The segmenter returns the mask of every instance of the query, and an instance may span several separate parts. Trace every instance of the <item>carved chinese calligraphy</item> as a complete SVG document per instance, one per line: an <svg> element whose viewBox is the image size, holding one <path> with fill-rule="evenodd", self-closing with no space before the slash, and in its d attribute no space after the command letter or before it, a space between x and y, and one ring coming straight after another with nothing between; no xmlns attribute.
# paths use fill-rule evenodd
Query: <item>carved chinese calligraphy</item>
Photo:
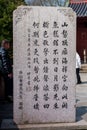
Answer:
<svg viewBox="0 0 87 130"><path fill-rule="evenodd" d="M22 6L24 7L19 7L14 14L14 91L14 119L19 125L19 123L23 124L25 122L32 123L36 123L59 122L74 122L75 120L75 40L76 40L75 36L76 32L75 33L76 24L75 19L76 21L76 17L74 13L71 9L67 8L45 7L28 7ZM17 22L17 16L22 10L26 10L26 14L22 16L21 17L19 22ZM73 20L70 19L71 15L73 18ZM17 10L18 10L18 14L17 14Z"/></svg>

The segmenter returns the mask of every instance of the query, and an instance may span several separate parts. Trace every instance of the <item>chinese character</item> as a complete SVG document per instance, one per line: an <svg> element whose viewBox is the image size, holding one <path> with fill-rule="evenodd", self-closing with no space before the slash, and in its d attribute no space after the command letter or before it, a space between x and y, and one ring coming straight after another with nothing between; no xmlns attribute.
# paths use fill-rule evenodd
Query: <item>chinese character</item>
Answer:
<svg viewBox="0 0 87 130"><path fill-rule="evenodd" d="M22 95L19 95L19 99L23 99Z"/></svg>
<svg viewBox="0 0 87 130"><path fill-rule="evenodd" d="M28 46L30 46L30 37L28 37Z"/></svg>
<svg viewBox="0 0 87 130"><path fill-rule="evenodd" d="M62 88L62 90L68 91L66 90L68 90L68 86L67 86L64 84Z"/></svg>
<svg viewBox="0 0 87 130"><path fill-rule="evenodd" d="M57 64L58 66L58 62L59 58L53 58L53 64Z"/></svg>
<svg viewBox="0 0 87 130"><path fill-rule="evenodd" d="M63 58L62 60L62 64L67 64L68 62L67 58Z"/></svg>
<svg viewBox="0 0 87 130"><path fill-rule="evenodd" d="M30 46L30 38L28 38L28 44L27 44L29 48Z"/></svg>
<svg viewBox="0 0 87 130"><path fill-rule="evenodd" d="M26 82L29 84L27 85L30 85L30 81Z"/></svg>
<svg viewBox="0 0 87 130"><path fill-rule="evenodd" d="M29 74L29 77L31 73L29 72L27 72L27 77Z"/></svg>
<svg viewBox="0 0 87 130"><path fill-rule="evenodd" d="M28 37L28 44L27 44L29 48L30 46L30 37Z"/></svg>
<svg viewBox="0 0 87 130"><path fill-rule="evenodd" d="M58 109L59 107L57 103L54 104L54 109Z"/></svg>
<svg viewBox="0 0 87 130"><path fill-rule="evenodd" d="M34 50L34 55L35 55L39 56L38 51L38 49L36 47Z"/></svg>
<svg viewBox="0 0 87 130"><path fill-rule="evenodd" d="M23 109L23 102L19 102L19 109Z"/></svg>
<svg viewBox="0 0 87 130"><path fill-rule="evenodd" d="M19 71L19 74L23 74L23 72L21 71Z"/></svg>
<svg viewBox="0 0 87 130"><path fill-rule="evenodd" d="M43 34L44 38L48 38L48 34L47 31L43 31L45 32Z"/></svg>
<svg viewBox="0 0 87 130"><path fill-rule="evenodd" d="M63 40L62 43L63 46L68 46L68 42L67 39L65 40Z"/></svg>
<svg viewBox="0 0 87 130"><path fill-rule="evenodd" d="M59 28L58 23L55 21L54 20L53 27L54 28Z"/></svg>
<svg viewBox="0 0 87 130"><path fill-rule="evenodd" d="M37 92L39 90L39 86L38 85L34 85L34 86L33 90Z"/></svg>
<svg viewBox="0 0 87 130"><path fill-rule="evenodd" d="M58 32L58 30L54 30L53 33L54 38L55 37L59 37Z"/></svg>
<svg viewBox="0 0 87 130"><path fill-rule="evenodd" d="M38 76L38 75L35 77L34 77L33 81L36 82L40 82L40 80Z"/></svg>
<svg viewBox="0 0 87 130"><path fill-rule="evenodd" d="M46 58L43 60L44 64L48 64L48 59Z"/></svg>
<svg viewBox="0 0 87 130"><path fill-rule="evenodd" d="M31 63L29 60L27 63L28 67Z"/></svg>
<svg viewBox="0 0 87 130"><path fill-rule="evenodd" d="M53 54L56 55L58 54L58 49L54 49L56 50L53 50Z"/></svg>
<svg viewBox="0 0 87 130"><path fill-rule="evenodd" d="M29 64L27 64L28 68L31 68L31 65Z"/></svg>
<svg viewBox="0 0 87 130"><path fill-rule="evenodd" d="M44 81L47 82L49 78L48 75L44 75Z"/></svg>
<svg viewBox="0 0 87 130"><path fill-rule="evenodd" d="M54 70L54 72L58 72L58 67L55 67Z"/></svg>
<svg viewBox="0 0 87 130"><path fill-rule="evenodd" d="M33 98L34 98L35 101L38 101L38 97L39 99L38 94L35 94Z"/></svg>
<svg viewBox="0 0 87 130"><path fill-rule="evenodd" d="M28 51L27 56L30 56L31 53L29 52Z"/></svg>
<svg viewBox="0 0 87 130"><path fill-rule="evenodd" d="M44 22L43 25L44 28L49 28L49 22L47 21L48 22Z"/></svg>
<svg viewBox="0 0 87 130"><path fill-rule="evenodd" d="M43 69L44 73L48 73L49 68L47 67L49 66L44 66Z"/></svg>
<svg viewBox="0 0 87 130"><path fill-rule="evenodd" d="M39 38L39 31L35 31L34 33L33 31L33 37Z"/></svg>
<svg viewBox="0 0 87 130"><path fill-rule="evenodd" d="M67 94L66 94L62 96L62 99L68 99Z"/></svg>
<svg viewBox="0 0 87 130"><path fill-rule="evenodd" d="M37 22L38 23L34 22L33 25L34 28L39 28L39 23Z"/></svg>
<svg viewBox="0 0 87 130"><path fill-rule="evenodd" d="M68 53L68 52L67 48L64 48L62 52L62 55L67 55Z"/></svg>
<svg viewBox="0 0 87 130"><path fill-rule="evenodd" d="M22 95L23 93L24 92L19 90L19 94Z"/></svg>
<svg viewBox="0 0 87 130"><path fill-rule="evenodd" d="M19 83L19 86L23 86L23 84L21 83Z"/></svg>
<svg viewBox="0 0 87 130"><path fill-rule="evenodd" d="M36 38L33 42L35 46L39 46L38 41Z"/></svg>
<svg viewBox="0 0 87 130"><path fill-rule="evenodd" d="M26 59L29 61L32 59L29 57Z"/></svg>
<svg viewBox="0 0 87 130"><path fill-rule="evenodd" d="M27 75L28 80L30 80L30 75Z"/></svg>
<svg viewBox="0 0 87 130"><path fill-rule="evenodd" d="M48 104L44 104L44 108L47 108L48 109L50 105Z"/></svg>
<svg viewBox="0 0 87 130"><path fill-rule="evenodd" d="M19 82L22 83L23 81L23 79L19 79Z"/></svg>
<svg viewBox="0 0 87 130"><path fill-rule="evenodd" d="M53 88L55 92L56 90L56 93L59 89L59 84L54 84L54 88Z"/></svg>
<svg viewBox="0 0 87 130"><path fill-rule="evenodd" d="M67 30L63 30L63 34L62 32L64 38L67 38L68 34Z"/></svg>
<svg viewBox="0 0 87 130"><path fill-rule="evenodd" d="M48 42L49 41L45 40L43 42L44 47L45 45L49 46Z"/></svg>
<svg viewBox="0 0 87 130"><path fill-rule="evenodd" d="M40 64L39 63L38 58L35 58L33 59L34 63Z"/></svg>
<svg viewBox="0 0 87 130"><path fill-rule="evenodd" d="M53 43L54 46L58 46L58 44L59 40L54 40Z"/></svg>
<svg viewBox="0 0 87 130"><path fill-rule="evenodd" d="M28 46L30 46L30 38L28 36Z"/></svg>
<svg viewBox="0 0 87 130"><path fill-rule="evenodd" d="M34 72L37 73L39 72L39 67L38 66L34 66Z"/></svg>
<svg viewBox="0 0 87 130"><path fill-rule="evenodd" d="M67 27L68 25L65 21L63 25L62 23L62 27Z"/></svg>
<svg viewBox="0 0 87 130"><path fill-rule="evenodd" d="M46 101L50 100L49 99L48 93L46 94L44 94L44 100Z"/></svg>
<svg viewBox="0 0 87 130"><path fill-rule="evenodd" d="M47 55L49 52L48 48L44 48L44 52L43 50L45 56L47 56Z"/></svg>
<svg viewBox="0 0 87 130"><path fill-rule="evenodd" d="M62 77L63 81L66 82L67 81L67 77L69 77L65 75L63 76Z"/></svg>
<svg viewBox="0 0 87 130"><path fill-rule="evenodd" d="M49 91L49 86L47 84L43 86L43 90L45 91Z"/></svg>
<svg viewBox="0 0 87 130"><path fill-rule="evenodd" d="M35 108L33 109L39 110L39 104L37 103L36 104L35 103L33 107Z"/></svg>
<svg viewBox="0 0 87 130"><path fill-rule="evenodd" d="M67 110L68 106L67 102L63 102L62 107L62 108L66 108Z"/></svg>
<svg viewBox="0 0 87 130"><path fill-rule="evenodd" d="M28 47L27 52L30 52L30 48L29 49Z"/></svg>
<svg viewBox="0 0 87 130"><path fill-rule="evenodd" d="M27 52L30 52L30 48L29 49L28 47Z"/></svg>
<svg viewBox="0 0 87 130"><path fill-rule="evenodd" d="M21 89L18 91L22 91L23 89L21 85L19 89Z"/></svg>
<svg viewBox="0 0 87 130"><path fill-rule="evenodd" d="M59 99L57 92L54 96L54 100L59 100Z"/></svg>
<svg viewBox="0 0 87 130"><path fill-rule="evenodd" d="M54 75L54 81L58 81L58 75Z"/></svg>
<svg viewBox="0 0 87 130"><path fill-rule="evenodd" d="M66 74L67 70L67 66L63 66L62 68L62 72L65 72Z"/></svg>

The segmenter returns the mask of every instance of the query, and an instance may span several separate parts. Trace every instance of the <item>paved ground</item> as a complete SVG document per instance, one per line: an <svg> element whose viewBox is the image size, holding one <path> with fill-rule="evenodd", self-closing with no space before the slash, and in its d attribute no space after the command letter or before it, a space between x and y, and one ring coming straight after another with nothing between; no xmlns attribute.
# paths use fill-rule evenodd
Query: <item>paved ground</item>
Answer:
<svg viewBox="0 0 87 130"><path fill-rule="evenodd" d="M74 127L75 126L79 127L77 126L81 125L85 126L86 129L87 127L87 73L82 73L80 74L81 76L82 84L77 85L76 88L76 123L74 124L68 124ZM13 117L13 104L11 103L4 102L0 102L0 124L3 129L3 127L4 125L6 129L7 127L9 128L12 124L13 126L13 119L12 121ZM63 126L65 125L66 128L66 125L67 124L63 124ZM54 125L55 128L57 126L55 125ZM62 123L60 126L62 127ZM53 125L51 126L53 127Z"/></svg>
<svg viewBox="0 0 87 130"><path fill-rule="evenodd" d="M2 122L4 119L12 119L13 117L13 103L3 102L5 101L0 101L0 127Z"/></svg>
<svg viewBox="0 0 87 130"><path fill-rule="evenodd" d="M76 112L77 116L75 117L77 117L77 121L81 120L82 119L86 121L87 121L87 73L83 73L79 74L81 75L82 84L76 86L76 101L77 111Z"/></svg>

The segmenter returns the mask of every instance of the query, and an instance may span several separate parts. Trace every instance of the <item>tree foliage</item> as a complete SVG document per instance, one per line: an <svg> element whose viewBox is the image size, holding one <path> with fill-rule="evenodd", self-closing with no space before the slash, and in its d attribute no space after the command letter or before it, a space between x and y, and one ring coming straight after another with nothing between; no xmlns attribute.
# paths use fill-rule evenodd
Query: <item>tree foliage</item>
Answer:
<svg viewBox="0 0 87 130"><path fill-rule="evenodd" d="M13 11L18 7L16 6L24 5L24 0L0 0L0 41L3 39L7 39L11 42L12 42L13 36L13 30L12 32L13 28Z"/></svg>

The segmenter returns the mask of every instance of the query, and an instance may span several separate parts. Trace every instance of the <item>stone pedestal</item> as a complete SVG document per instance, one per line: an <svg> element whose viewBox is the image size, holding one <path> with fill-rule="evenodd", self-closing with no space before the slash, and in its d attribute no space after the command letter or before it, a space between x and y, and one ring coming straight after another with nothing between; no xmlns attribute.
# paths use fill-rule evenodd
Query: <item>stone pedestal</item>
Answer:
<svg viewBox="0 0 87 130"><path fill-rule="evenodd" d="M21 6L16 10L14 11L13 20L13 29L14 37L13 35L14 43L14 98L14 120L17 124L32 123L38 123L71 122L75 122L75 91L76 77L75 73L76 57L76 16L74 12L73 12L71 8L46 7Z"/></svg>

